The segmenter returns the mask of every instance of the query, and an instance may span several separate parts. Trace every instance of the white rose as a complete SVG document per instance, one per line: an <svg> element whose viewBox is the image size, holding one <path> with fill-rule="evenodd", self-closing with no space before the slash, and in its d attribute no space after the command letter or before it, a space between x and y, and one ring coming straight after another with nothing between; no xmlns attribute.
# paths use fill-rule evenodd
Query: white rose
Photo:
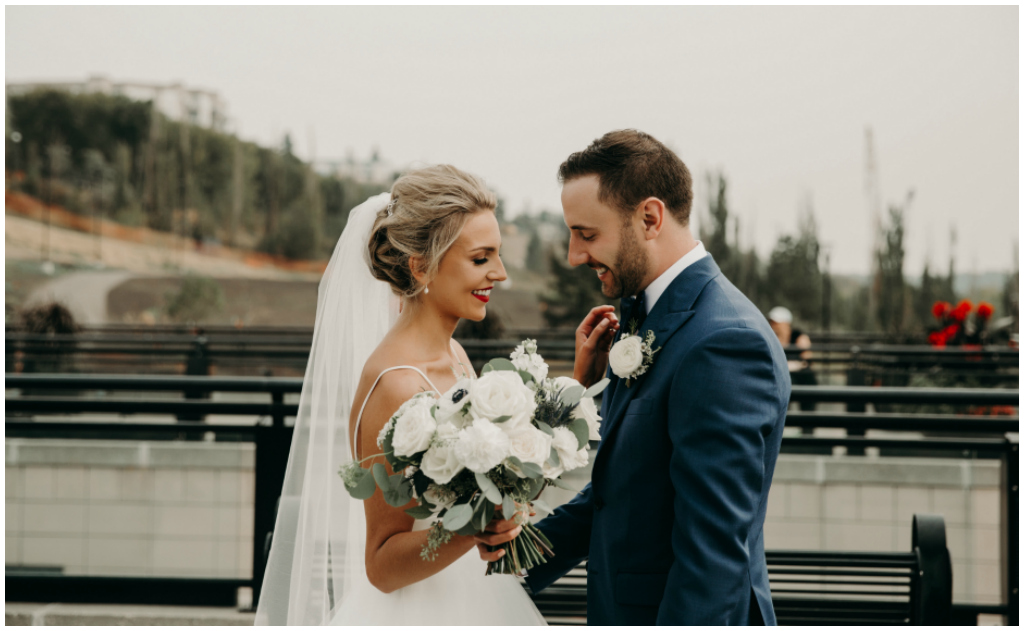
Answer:
<svg viewBox="0 0 1024 631"><path fill-rule="evenodd" d="M547 460L542 466L542 475L546 478L551 479L559 477L565 470L561 463L557 466L552 466Z"/></svg>
<svg viewBox="0 0 1024 631"><path fill-rule="evenodd" d="M599 414L598 409L592 397L583 397L578 406L573 410L573 418L583 418L587 423L589 430L588 440L600 440L601 438L599 433L601 418Z"/></svg>
<svg viewBox="0 0 1024 631"><path fill-rule="evenodd" d="M485 419L477 419L471 425L460 431L458 439L454 447L455 456L467 468L477 473L485 473L504 460L509 454L509 438L497 425Z"/></svg>
<svg viewBox="0 0 1024 631"><path fill-rule="evenodd" d="M464 378L459 380L437 400L436 420L440 424L446 422L454 424L456 428L461 429L469 419L461 413L463 409L469 401L468 396L472 388L472 380Z"/></svg>
<svg viewBox="0 0 1024 631"><path fill-rule="evenodd" d="M440 440L433 443L423 456L420 467L425 475L438 484L447 484L459 473L463 470L464 466L456 456L454 447L456 443L452 440ZM445 424L451 428L451 424Z"/></svg>
<svg viewBox="0 0 1024 631"><path fill-rule="evenodd" d="M621 378L626 378L640 368L643 362L642 341L640 337L636 335L621 338L612 348L609 354L609 363L614 374Z"/></svg>
<svg viewBox="0 0 1024 631"><path fill-rule="evenodd" d="M549 368L540 355L534 354L524 354L517 356L513 356L511 361L518 370L523 370L531 374L537 384L542 384L547 376Z"/></svg>
<svg viewBox="0 0 1024 631"><path fill-rule="evenodd" d="M407 407L398 417L396 421L392 445L395 455L402 457L408 457L425 450L429 447L437 427L436 422L431 413L433 402L433 397L418 397L414 404Z"/></svg>
<svg viewBox="0 0 1024 631"><path fill-rule="evenodd" d="M585 465L589 458L589 456L585 446L583 449L578 448L578 441L574 433L564 427L559 427L553 429L552 445L555 449L558 455L560 462L560 466L565 472ZM579 452L583 452L582 457Z"/></svg>
<svg viewBox="0 0 1024 631"><path fill-rule="evenodd" d="M510 446L510 454L523 462L529 462L541 465L549 458L551 449L552 437L529 424L528 424L509 434Z"/></svg>
<svg viewBox="0 0 1024 631"><path fill-rule="evenodd" d="M470 391L471 413L475 419L493 419L503 416L511 416L509 420L501 424L506 433L514 431L520 426L528 422L537 406L534 392L524 384L520 376L512 371L491 371L479 378Z"/></svg>

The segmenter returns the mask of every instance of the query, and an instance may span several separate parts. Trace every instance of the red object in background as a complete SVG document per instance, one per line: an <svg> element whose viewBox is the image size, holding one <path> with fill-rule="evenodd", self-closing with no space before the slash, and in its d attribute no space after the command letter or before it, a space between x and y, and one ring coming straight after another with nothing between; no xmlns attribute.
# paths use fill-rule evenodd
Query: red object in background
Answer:
<svg viewBox="0 0 1024 631"><path fill-rule="evenodd" d="M959 322L963 322L972 310L973 304L967 299L961 301L951 312L952 317Z"/></svg>
<svg viewBox="0 0 1024 631"><path fill-rule="evenodd" d="M943 301L938 301L933 304L932 311L934 317L940 320L950 312L951 307L950 303Z"/></svg>
<svg viewBox="0 0 1024 631"><path fill-rule="evenodd" d="M993 305L987 302L980 302L977 309L977 316L984 320L988 320L993 315L994 309Z"/></svg>
<svg viewBox="0 0 1024 631"><path fill-rule="evenodd" d="M959 324L951 324L943 329L942 333L947 341L955 337L960 328Z"/></svg>
<svg viewBox="0 0 1024 631"><path fill-rule="evenodd" d="M933 346L940 347L944 347L946 344L946 338L943 332L937 331L929 334L928 339L929 343Z"/></svg>

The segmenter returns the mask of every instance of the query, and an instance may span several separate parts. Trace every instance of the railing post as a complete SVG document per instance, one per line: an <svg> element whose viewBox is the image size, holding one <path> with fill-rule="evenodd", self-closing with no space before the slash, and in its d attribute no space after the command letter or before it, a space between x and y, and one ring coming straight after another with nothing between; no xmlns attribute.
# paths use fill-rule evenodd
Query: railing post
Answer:
<svg viewBox="0 0 1024 631"><path fill-rule="evenodd" d="M857 346L853 346L850 351L851 357L851 363L847 371L847 386L862 386L866 385L866 371L860 367L859 362L860 348ZM847 412L860 413L866 413L866 404L862 402L846 402L846 408ZM847 451L848 455L864 455L865 452L863 448L853 447L849 447ZM847 430L847 436L865 436L865 430Z"/></svg>
<svg viewBox="0 0 1024 631"><path fill-rule="evenodd" d="M197 336L194 343L193 349L186 360L186 376L210 376L210 363L208 353L208 339L204 336ZM204 399L209 399L209 393L204 391L189 389L185 389L184 396L185 400ZM186 421L201 422L205 420L204 415L188 414L179 414L177 417L179 421Z"/></svg>
<svg viewBox="0 0 1024 631"><path fill-rule="evenodd" d="M268 535L273 532L275 526L277 501L281 494L292 438L292 428L283 426L283 415L282 424L269 426L261 425L255 426L254 439L255 446L253 546L252 553L253 582L252 586L253 596L252 605L254 609L258 603L267 561L265 547Z"/></svg>
<svg viewBox="0 0 1024 631"><path fill-rule="evenodd" d="M1002 459L1002 514L1003 582L1004 601L1009 605L1008 626L1019 626L1019 443L1012 440L1007 440L1007 449Z"/></svg>

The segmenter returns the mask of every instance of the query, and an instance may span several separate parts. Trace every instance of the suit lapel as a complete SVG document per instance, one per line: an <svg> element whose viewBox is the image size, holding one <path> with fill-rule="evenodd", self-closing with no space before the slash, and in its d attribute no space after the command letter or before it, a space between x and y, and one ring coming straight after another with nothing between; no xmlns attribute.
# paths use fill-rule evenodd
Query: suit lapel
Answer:
<svg viewBox="0 0 1024 631"><path fill-rule="evenodd" d="M683 270L660 297L638 333L643 338L649 330L655 332L654 348L663 348L672 335L694 315L693 306L700 293L710 280L721 272L709 254ZM649 372L636 380L627 388L623 379L612 376L614 389L611 393L607 406L602 405L604 427L602 445L611 440L623 417L626 409L651 372L659 369L658 362L665 359L660 352L655 355ZM600 450L595 460L595 470L601 457Z"/></svg>

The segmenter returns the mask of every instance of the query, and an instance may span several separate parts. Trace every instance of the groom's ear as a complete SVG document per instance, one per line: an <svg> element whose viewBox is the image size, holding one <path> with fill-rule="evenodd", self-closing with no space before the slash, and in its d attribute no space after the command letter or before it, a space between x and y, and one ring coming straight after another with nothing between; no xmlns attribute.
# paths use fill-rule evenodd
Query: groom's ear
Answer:
<svg viewBox="0 0 1024 631"><path fill-rule="evenodd" d="M665 226L665 222L668 218L668 212L663 201L655 197L649 197L642 202L638 210L641 216L645 238L649 240L656 238Z"/></svg>

